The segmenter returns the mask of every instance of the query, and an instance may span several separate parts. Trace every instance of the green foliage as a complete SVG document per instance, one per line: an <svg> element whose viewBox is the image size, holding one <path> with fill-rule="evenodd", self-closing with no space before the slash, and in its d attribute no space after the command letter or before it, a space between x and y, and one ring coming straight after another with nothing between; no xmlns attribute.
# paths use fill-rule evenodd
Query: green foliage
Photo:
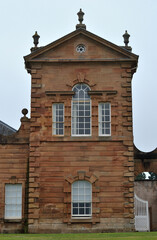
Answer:
<svg viewBox="0 0 157 240"><path fill-rule="evenodd" d="M134 179L138 181L139 180L145 180L146 178L146 174L143 172L141 173Z"/></svg>
<svg viewBox="0 0 157 240"><path fill-rule="evenodd" d="M152 181L157 180L157 174L153 172L147 172L147 176L145 173L146 172L143 172L139 174L135 179L136 181L141 180L148 180Z"/></svg>
<svg viewBox="0 0 157 240"><path fill-rule="evenodd" d="M149 174L150 174L148 178L150 179L148 180L157 180L157 174L153 172L149 172Z"/></svg>

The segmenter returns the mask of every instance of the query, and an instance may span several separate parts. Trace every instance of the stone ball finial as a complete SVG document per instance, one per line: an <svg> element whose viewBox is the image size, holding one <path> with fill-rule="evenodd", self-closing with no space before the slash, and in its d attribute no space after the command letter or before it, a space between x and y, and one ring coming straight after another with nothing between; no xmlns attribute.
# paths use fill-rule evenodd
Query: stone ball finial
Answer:
<svg viewBox="0 0 157 240"><path fill-rule="evenodd" d="M23 110L22 108L22 113L24 116L25 118L26 116L28 112L28 111L25 107Z"/></svg>

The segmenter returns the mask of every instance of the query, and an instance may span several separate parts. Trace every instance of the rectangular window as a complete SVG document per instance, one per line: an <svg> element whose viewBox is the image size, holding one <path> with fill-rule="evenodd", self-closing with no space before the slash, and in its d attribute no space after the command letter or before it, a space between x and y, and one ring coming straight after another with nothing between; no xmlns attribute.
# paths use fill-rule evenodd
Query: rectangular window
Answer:
<svg viewBox="0 0 157 240"><path fill-rule="evenodd" d="M62 103L55 103L57 104L53 104L53 109L52 111L53 115L53 119L52 117L53 121L52 125L53 131L52 129L53 135L64 135L64 104Z"/></svg>
<svg viewBox="0 0 157 240"><path fill-rule="evenodd" d="M5 219L21 219L22 217L22 184L5 184Z"/></svg>
<svg viewBox="0 0 157 240"><path fill-rule="evenodd" d="M99 136L110 136L111 134L111 108L110 103L99 103Z"/></svg>
<svg viewBox="0 0 157 240"><path fill-rule="evenodd" d="M88 101L82 101L84 102L78 101L74 101L73 99L72 106L72 135L75 136L90 136L91 134L91 104L90 100Z"/></svg>
<svg viewBox="0 0 157 240"><path fill-rule="evenodd" d="M72 184L72 216L75 217L90 217L92 214L92 188L91 183L90 183L86 181L77 181Z"/></svg>

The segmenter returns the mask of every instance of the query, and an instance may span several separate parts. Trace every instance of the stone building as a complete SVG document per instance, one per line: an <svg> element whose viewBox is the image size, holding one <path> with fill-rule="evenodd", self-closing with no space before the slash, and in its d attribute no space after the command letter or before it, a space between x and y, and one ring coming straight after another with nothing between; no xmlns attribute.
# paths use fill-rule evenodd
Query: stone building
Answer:
<svg viewBox="0 0 157 240"><path fill-rule="evenodd" d="M123 34L125 46L118 46L86 30L86 26L82 23L83 19L83 13L81 9L78 14L80 23L76 25L76 30L57 40L43 47L38 47L38 37L37 31L33 37L35 46L31 49L31 53L24 57L26 69L31 76L31 118L27 119L27 109L22 110L24 116L21 119L21 128L11 136L0 136L0 199L0 232L12 232L27 231L31 233L74 232L134 231L134 151L132 125L132 104L131 81L137 67L138 56L134 54L128 44L129 35L127 31Z"/></svg>

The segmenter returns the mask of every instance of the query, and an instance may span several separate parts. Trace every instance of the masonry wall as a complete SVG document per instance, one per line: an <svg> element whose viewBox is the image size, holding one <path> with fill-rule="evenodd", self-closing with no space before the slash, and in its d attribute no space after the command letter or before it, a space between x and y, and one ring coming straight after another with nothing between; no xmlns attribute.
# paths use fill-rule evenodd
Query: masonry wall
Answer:
<svg viewBox="0 0 157 240"><path fill-rule="evenodd" d="M0 194L0 233L11 233L24 232L27 228L27 199L26 201L27 196L28 184L27 178L28 178L27 174L29 155L29 120L24 116L21 120L22 122L20 130L16 133L12 135L8 136L4 136L0 135ZM7 183L14 184L18 183L22 184L22 219L16 220L18 219L5 219L5 184L9 184Z"/></svg>
<svg viewBox="0 0 157 240"><path fill-rule="evenodd" d="M64 232L129 231L134 230L134 203L133 205L134 179L133 144L132 131L131 73L131 64L115 63L98 63L38 63L32 64L31 123L30 144L29 207L29 232ZM72 94L67 91L72 91L72 87L81 81L88 84L95 93L91 94L92 104L92 137L71 137L71 106ZM92 183L93 195L93 213L91 219L79 219L75 220L71 218L71 183L77 179L87 179ZM111 103L112 127L112 133L111 137L98 137L98 103L103 101ZM65 137L52 136L52 103L61 102L65 104ZM80 73L84 76L82 80L78 77ZM96 94L96 90L102 91L101 94Z"/></svg>

